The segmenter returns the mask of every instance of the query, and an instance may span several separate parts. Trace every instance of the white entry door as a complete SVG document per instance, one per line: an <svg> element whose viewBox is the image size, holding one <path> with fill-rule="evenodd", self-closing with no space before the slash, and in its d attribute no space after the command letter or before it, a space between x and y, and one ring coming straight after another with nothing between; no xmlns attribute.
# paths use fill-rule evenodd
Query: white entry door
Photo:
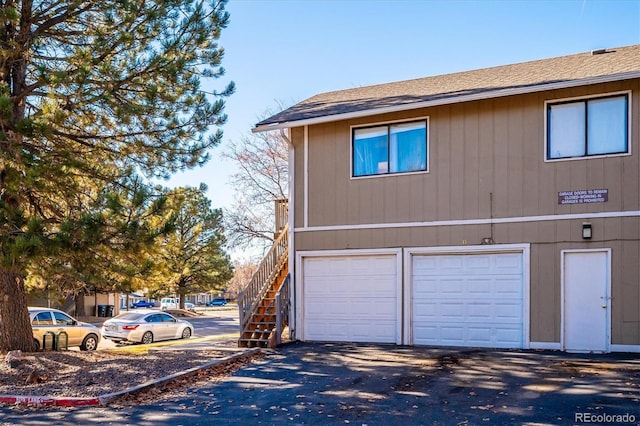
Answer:
<svg viewBox="0 0 640 426"><path fill-rule="evenodd" d="M610 251L606 249L589 251L563 251L563 327L564 349L568 351L583 352L605 352L609 350L610 332L609 320L610 304L609 290L610 286Z"/></svg>

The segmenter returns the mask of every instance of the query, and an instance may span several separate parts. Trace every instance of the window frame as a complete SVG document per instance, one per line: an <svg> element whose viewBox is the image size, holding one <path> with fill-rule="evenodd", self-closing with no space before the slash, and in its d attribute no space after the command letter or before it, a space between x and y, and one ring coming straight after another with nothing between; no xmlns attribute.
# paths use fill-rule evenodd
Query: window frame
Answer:
<svg viewBox="0 0 640 426"><path fill-rule="evenodd" d="M34 326L53 326L54 324L53 316L51 312L49 311L41 311L36 314L31 322L33 327ZM49 318L41 318L39 317L43 314Z"/></svg>
<svg viewBox="0 0 640 426"><path fill-rule="evenodd" d="M429 128L429 116L421 116L413 118L385 121L354 125L350 125L350 156L349 160L350 168L350 179L353 180L375 178L395 176L404 176L408 175L429 173L430 152L429 151L430 141ZM354 175L355 168L354 165L354 154L355 130L387 126L387 135L389 135L391 126L401 124L419 123L423 122L425 126L426 162L424 170L418 170L402 172L390 172L364 175L358 176ZM390 145L390 137L388 142Z"/></svg>
<svg viewBox="0 0 640 426"><path fill-rule="evenodd" d="M51 311L54 321L55 325L72 326L77 324L77 321L75 320L70 316L62 312L52 311Z"/></svg>
<svg viewBox="0 0 640 426"><path fill-rule="evenodd" d="M160 314L161 320L164 323L172 322L170 323L177 323L177 319L165 313L162 313Z"/></svg>
<svg viewBox="0 0 640 426"><path fill-rule="evenodd" d="M632 131L631 127L632 119L632 90L624 90L626 91L609 92L575 97L547 100L544 103L544 149L543 156L544 162L554 162L584 160L613 157L626 156L631 156L632 136ZM587 110L589 101L605 100L619 97L626 97L626 115L625 119L626 123L626 151L620 152L592 154L585 153L585 155L559 158L550 158L550 133L551 129L550 124L550 117L551 107L555 105L561 105L582 102ZM585 112L585 119L584 126L587 133L588 127L588 112ZM585 134L585 148L588 148L588 133Z"/></svg>

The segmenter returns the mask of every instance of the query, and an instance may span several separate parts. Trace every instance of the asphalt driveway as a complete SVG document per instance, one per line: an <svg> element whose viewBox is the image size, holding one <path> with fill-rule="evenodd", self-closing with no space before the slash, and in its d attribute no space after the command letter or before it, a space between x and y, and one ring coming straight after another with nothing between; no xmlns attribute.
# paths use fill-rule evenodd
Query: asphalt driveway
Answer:
<svg viewBox="0 0 640 426"><path fill-rule="evenodd" d="M191 390L186 396L169 402L131 407L84 408L75 410L25 413L0 409L0 425L19 419L21 424L89 424L183 425L209 424L278 425L395 425L632 424L640 423L640 354L579 355L548 351L488 350L482 349L454 350L376 345L292 343L279 348L258 363L253 364L214 384Z"/></svg>
<svg viewBox="0 0 640 426"><path fill-rule="evenodd" d="M579 355L544 351L453 350L375 345L326 344L295 343L281 349L262 364L244 369L218 386L197 393L198 398L211 398L217 413L211 417L226 423L275 424L442 425L473 424L588 424L597 419L600 424L624 419L610 416L624 416L634 424L640 423L640 357L636 354Z"/></svg>

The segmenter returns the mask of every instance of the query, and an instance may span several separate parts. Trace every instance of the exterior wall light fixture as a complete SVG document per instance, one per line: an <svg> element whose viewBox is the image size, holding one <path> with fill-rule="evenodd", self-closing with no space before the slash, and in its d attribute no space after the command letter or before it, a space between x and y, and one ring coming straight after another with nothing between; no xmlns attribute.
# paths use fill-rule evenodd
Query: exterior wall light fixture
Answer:
<svg viewBox="0 0 640 426"><path fill-rule="evenodd" d="M586 222L582 224L582 238L585 239L591 239L592 237L592 227L591 223L586 223Z"/></svg>

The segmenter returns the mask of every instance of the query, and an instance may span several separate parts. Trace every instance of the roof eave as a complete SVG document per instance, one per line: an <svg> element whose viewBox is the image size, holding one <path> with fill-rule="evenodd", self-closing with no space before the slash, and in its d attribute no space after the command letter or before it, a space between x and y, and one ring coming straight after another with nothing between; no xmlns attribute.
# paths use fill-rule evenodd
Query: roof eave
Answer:
<svg viewBox="0 0 640 426"><path fill-rule="evenodd" d="M381 114L398 112L428 107L480 100L553 90L631 79L640 78L640 71L629 72L581 79L549 83L545 83L524 87L500 89L472 94L456 96L380 108L376 108L339 114L327 115L299 120L287 121L257 126L252 129L252 133L258 133L282 129L304 126Z"/></svg>

